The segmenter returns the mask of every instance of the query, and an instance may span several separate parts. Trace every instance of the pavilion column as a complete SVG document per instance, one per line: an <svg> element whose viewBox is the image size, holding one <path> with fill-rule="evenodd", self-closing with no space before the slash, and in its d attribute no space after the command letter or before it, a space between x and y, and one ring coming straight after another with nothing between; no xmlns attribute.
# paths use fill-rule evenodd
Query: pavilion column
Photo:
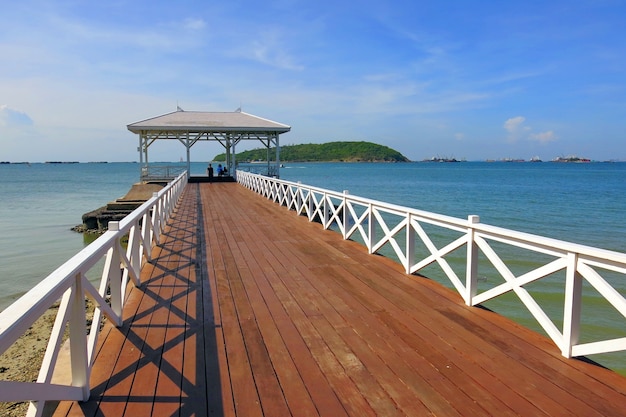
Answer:
<svg viewBox="0 0 626 417"><path fill-rule="evenodd" d="M279 134L276 134L275 138L276 148L276 169L276 178L280 178L280 151L279 138Z"/></svg>
<svg viewBox="0 0 626 417"><path fill-rule="evenodd" d="M237 143L233 142L232 149L232 162L230 167L229 165L229 169L231 174L236 181L236 144Z"/></svg>
<svg viewBox="0 0 626 417"><path fill-rule="evenodd" d="M140 133L139 138L139 147L138 149L140 157L140 180L143 180L144 176L148 176L148 166L149 162L148 157L148 135L145 131Z"/></svg>
<svg viewBox="0 0 626 417"><path fill-rule="evenodd" d="M148 137L147 133L143 133L145 134L141 135L140 142L140 152L142 156L143 154L143 161L147 166L149 162L148 157Z"/></svg>
<svg viewBox="0 0 626 417"><path fill-rule="evenodd" d="M230 172L232 172L231 169L231 135L227 133L226 138L226 160L225 165Z"/></svg>
<svg viewBox="0 0 626 417"><path fill-rule="evenodd" d="M140 167L143 166L143 153L142 149L143 139L143 134L140 134L138 140L139 138L139 145L137 149L139 153L140 158Z"/></svg>
<svg viewBox="0 0 626 417"><path fill-rule="evenodd" d="M189 132L187 132L186 139L185 148L186 146L186 156L187 170L188 176L191 176L190 163L190 150L191 144L190 146Z"/></svg>

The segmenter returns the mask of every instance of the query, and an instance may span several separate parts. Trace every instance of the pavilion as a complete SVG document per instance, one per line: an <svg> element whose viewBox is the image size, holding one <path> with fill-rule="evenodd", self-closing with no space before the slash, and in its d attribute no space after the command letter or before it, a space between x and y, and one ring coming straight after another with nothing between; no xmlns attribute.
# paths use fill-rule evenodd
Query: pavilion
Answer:
<svg viewBox="0 0 626 417"><path fill-rule="evenodd" d="M233 112L211 112L185 111L178 107L177 111L141 121L127 125L128 130L139 135L139 147L142 181L159 176L169 179L169 175L161 170L152 170L149 165L148 148L157 140L177 140L185 146L186 152L187 171L190 172L190 155L191 147L199 141L217 141L225 148L226 158L225 166L233 175L237 166L235 147L241 140L259 140L267 149L267 175L279 177L280 157L279 135L290 131L290 126L243 112L239 109ZM270 158L270 149L273 145L276 149L275 166L271 167Z"/></svg>

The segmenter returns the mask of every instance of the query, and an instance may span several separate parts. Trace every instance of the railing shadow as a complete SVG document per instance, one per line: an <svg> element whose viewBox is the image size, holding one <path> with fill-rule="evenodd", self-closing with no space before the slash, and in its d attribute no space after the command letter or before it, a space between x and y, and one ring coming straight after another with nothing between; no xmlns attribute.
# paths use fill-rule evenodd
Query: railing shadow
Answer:
<svg viewBox="0 0 626 417"><path fill-rule="evenodd" d="M110 378L92 388L90 401L79 404L85 415L108 416L107 409L123 407L127 413L139 404L142 411L151 407L147 403L153 403L150 415L203 416L213 415L222 416L223 411L214 316L212 306L212 296L207 273L202 209L198 185L189 185L185 192L195 192L197 197L194 205L181 206L172 217L173 221L163 235L166 243L159 245L162 251L151 262L154 269L151 277L138 288L152 305L125 319L119 330L125 337L125 345L130 343L139 353L136 360L114 371ZM137 396L131 388L131 395L118 395L121 391L115 387L128 379L133 377L133 385L145 387L137 390ZM143 371L158 369L157 380L148 382L137 380ZM160 343L148 343L145 336L148 331L159 333ZM162 393L162 387L169 387L172 392ZM157 315L167 320L153 319Z"/></svg>

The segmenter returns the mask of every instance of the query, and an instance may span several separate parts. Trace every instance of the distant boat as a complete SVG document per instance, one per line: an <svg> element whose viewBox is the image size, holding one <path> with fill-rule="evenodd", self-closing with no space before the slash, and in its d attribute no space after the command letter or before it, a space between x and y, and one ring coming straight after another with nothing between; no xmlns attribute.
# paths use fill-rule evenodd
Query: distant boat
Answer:
<svg viewBox="0 0 626 417"><path fill-rule="evenodd" d="M591 160L587 158L582 158L575 156L569 156L567 157L557 157L552 160L552 162L573 163L587 163L591 162Z"/></svg>
<svg viewBox="0 0 626 417"><path fill-rule="evenodd" d="M455 158L449 158L435 157L431 157L433 158L423 160L423 162L461 162Z"/></svg>
<svg viewBox="0 0 626 417"><path fill-rule="evenodd" d="M531 162L542 162L542 160L537 156L535 156L531 158L530 161Z"/></svg>

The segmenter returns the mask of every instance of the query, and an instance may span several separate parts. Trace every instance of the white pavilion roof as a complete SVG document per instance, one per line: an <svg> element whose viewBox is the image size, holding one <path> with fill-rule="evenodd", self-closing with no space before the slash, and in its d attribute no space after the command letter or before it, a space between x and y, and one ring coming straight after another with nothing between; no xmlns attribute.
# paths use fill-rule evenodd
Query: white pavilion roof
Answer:
<svg viewBox="0 0 626 417"><path fill-rule="evenodd" d="M230 132L266 132L285 133L291 130L290 126L243 112L238 111L232 112L210 112L188 111L179 110L174 112L141 121L127 125L128 130L137 134L148 131L169 131L202 133L203 132L211 133Z"/></svg>

